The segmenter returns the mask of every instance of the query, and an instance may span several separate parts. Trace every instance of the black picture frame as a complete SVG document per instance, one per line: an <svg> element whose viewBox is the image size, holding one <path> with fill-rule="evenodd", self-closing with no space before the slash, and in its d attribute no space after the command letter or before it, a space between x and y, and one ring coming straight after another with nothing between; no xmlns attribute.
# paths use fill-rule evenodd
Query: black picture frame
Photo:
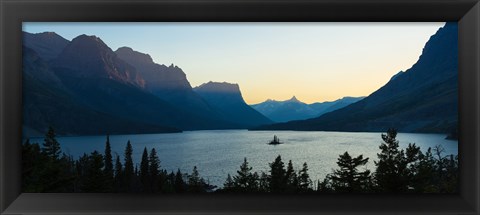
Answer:
<svg viewBox="0 0 480 215"><path fill-rule="evenodd" d="M0 44L0 214L7 214L270 214L480 214L479 158L480 86L480 4L478 0L301 0L215 0L103 1L81 0L60 1L56 0L0 0L1 35ZM341 21L361 22L378 21L458 21L459 31L459 134L460 194L433 194L413 195L363 194L349 195L345 194L315 195L175 195L73 194L21 193L21 130L22 118L21 111L22 31L21 26L23 21L63 21L68 22L119 21L126 22L137 21L250 22L296 22Z"/></svg>

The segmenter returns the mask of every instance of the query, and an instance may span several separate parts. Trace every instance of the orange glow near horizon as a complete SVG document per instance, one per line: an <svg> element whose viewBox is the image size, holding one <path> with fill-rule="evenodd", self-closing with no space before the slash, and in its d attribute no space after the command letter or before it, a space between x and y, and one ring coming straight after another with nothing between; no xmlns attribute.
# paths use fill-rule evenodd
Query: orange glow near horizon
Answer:
<svg viewBox="0 0 480 215"><path fill-rule="evenodd" d="M421 23L417 22L407 23L57 23L48 22L44 23L24 23L24 30L31 33L53 31L70 40L81 34L94 35L98 36L113 50L126 45L140 52L149 53L156 63L168 65L173 64L178 65L186 74L190 84L194 87L210 81L235 83L239 84L244 100L249 104L256 104L268 99L285 100L295 96L301 101L308 103L331 101L347 96L367 96L387 83L392 76L411 67L418 59L426 42L445 23L437 22Z"/></svg>

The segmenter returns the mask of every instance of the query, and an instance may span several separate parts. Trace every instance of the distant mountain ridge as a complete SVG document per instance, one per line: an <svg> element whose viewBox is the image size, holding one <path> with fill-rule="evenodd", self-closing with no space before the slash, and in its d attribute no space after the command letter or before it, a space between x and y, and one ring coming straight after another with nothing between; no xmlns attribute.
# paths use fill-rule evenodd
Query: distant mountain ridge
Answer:
<svg viewBox="0 0 480 215"><path fill-rule="evenodd" d="M402 132L424 132L447 133L456 128L458 123L458 27L456 23L447 23L444 27L440 28L427 42L418 61L410 69L395 75L387 84L360 101L316 118L285 123L281 123L258 127L257 130L311 130L334 131L384 131L392 126Z"/></svg>
<svg viewBox="0 0 480 215"><path fill-rule="evenodd" d="M291 99L283 101L277 101L269 99L264 102L257 104L249 105L253 108L269 118L270 119L275 122L285 122L295 120L300 120L317 117L321 115L346 106L350 104L359 101L365 97L345 97L334 101L328 102L319 102L311 104L307 104L298 100L294 95Z"/></svg>
<svg viewBox="0 0 480 215"><path fill-rule="evenodd" d="M287 101L278 101L268 100L263 103L250 106L245 103L239 85L222 82L209 82L194 88L190 85L186 75L180 67L172 65L168 66L155 63L150 55L139 52L124 46L114 51L96 36L81 35L69 41L53 32L34 34L24 32L23 63L24 135L43 134L49 125L55 127L60 135L80 135L179 132L183 130L248 128L275 130L379 131L383 131L392 126L403 132L447 132L456 127L458 122L458 83L458 45L457 24L447 22L427 43L417 63L407 70L396 74L384 86L365 98L344 97L338 101L309 104L305 104L294 97ZM284 120L291 122L271 124L277 120ZM296 120L295 117L306 117L305 120Z"/></svg>

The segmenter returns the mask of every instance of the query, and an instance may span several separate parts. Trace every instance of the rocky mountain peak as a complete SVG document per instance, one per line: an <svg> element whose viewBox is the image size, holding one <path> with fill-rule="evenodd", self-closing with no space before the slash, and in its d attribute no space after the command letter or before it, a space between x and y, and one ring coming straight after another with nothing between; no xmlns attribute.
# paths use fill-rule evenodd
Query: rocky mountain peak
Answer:
<svg viewBox="0 0 480 215"><path fill-rule="evenodd" d="M216 82L210 81L207 83L201 84L200 86L193 88L198 91L209 92L213 92L232 93L240 93L240 89L238 84L234 83L220 82Z"/></svg>
<svg viewBox="0 0 480 215"><path fill-rule="evenodd" d="M148 54L146 54L136 51L129 47L120 47L114 52L122 59L127 59L127 58L134 62L139 63L145 63L152 64L154 63L152 57Z"/></svg>

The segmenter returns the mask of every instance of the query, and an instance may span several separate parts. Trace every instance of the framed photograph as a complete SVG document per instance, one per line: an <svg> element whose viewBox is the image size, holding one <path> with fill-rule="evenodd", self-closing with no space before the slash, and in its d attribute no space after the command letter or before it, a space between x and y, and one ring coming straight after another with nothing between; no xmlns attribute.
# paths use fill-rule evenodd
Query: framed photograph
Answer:
<svg viewBox="0 0 480 215"><path fill-rule="evenodd" d="M479 214L479 168L480 4L476 1L273 1L1 1L1 12L0 209L1 214L172 214L236 213L267 214L371 214Z"/></svg>

